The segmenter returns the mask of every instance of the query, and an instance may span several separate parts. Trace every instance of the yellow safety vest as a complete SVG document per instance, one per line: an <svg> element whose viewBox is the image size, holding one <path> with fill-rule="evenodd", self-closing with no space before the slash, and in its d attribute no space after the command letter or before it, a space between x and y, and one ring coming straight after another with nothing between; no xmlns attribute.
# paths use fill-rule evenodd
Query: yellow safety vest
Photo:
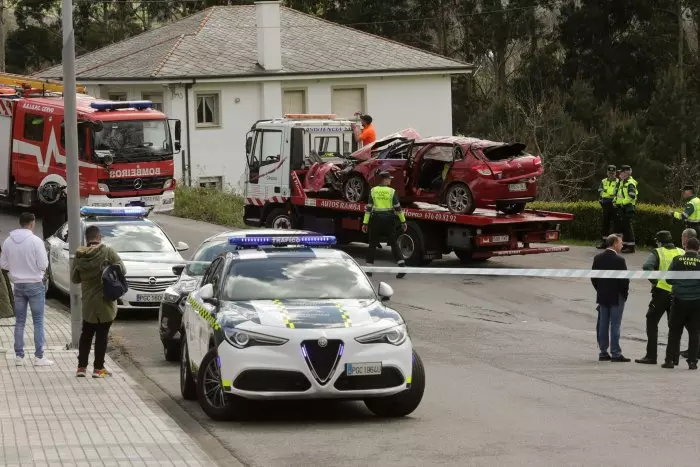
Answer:
<svg viewBox="0 0 700 467"><path fill-rule="evenodd" d="M655 248L659 258L659 271L668 271L672 261L676 257L685 254L684 250L680 248L669 249L662 247L661 248ZM659 279L657 282L656 287L669 292L672 292L672 286L663 279Z"/></svg>
<svg viewBox="0 0 700 467"><path fill-rule="evenodd" d="M404 214L400 204L396 205L393 203L395 191L392 187L380 185L371 189L370 193L371 201L367 204L363 222L366 225L369 221L372 213L380 213L395 212L402 224L406 222Z"/></svg>
<svg viewBox="0 0 700 467"><path fill-rule="evenodd" d="M617 179L611 180L610 181L607 177L602 180L601 185L602 191L601 189L600 198L603 199L611 199L615 198L618 181Z"/></svg>
<svg viewBox="0 0 700 467"><path fill-rule="evenodd" d="M700 223L700 198L696 197L694 197L688 202L693 205L694 209L693 213L689 216L687 222L692 223Z"/></svg>
<svg viewBox="0 0 700 467"><path fill-rule="evenodd" d="M635 206L638 198L638 191L637 182L632 176L630 178L624 181L619 182L615 200L615 205L630 205ZM631 183L634 187L637 194L635 198L631 198L629 195L628 188Z"/></svg>

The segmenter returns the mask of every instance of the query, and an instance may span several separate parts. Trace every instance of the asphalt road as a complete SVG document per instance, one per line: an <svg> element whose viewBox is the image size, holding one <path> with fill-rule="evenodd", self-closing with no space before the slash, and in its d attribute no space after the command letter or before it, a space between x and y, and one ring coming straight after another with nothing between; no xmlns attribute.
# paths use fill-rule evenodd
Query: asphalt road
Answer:
<svg viewBox="0 0 700 467"><path fill-rule="evenodd" d="M376 274L373 280L391 282L396 294L390 303L405 316L414 342L426 365L427 387L423 403L411 417L392 421L377 420L359 403L298 403L256 404L257 416L247 422L221 423L208 421L196 403L181 401L178 384L178 364L165 362L157 335L156 315L119 318L113 332L148 376L176 400L243 463L256 466L361 465L465 465L521 466L605 465L612 466L696 465L699 452L697 432L700 426L699 373L687 371L684 361L676 370L664 370L657 366L598 362L594 333L596 318L592 289L588 279L564 279L410 275L402 280ZM623 321L623 352L630 358L642 357L645 348L644 321L649 294L649 283L635 280ZM567 253L495 259L484 264L488 267L589 268L594 249L576 247ZM175 242L186 241L193 251L202 239L221 229L207 224L155 215ZM13 215L0 215L0 240L17 220ZM646 253L627 256L629 269L639 269ZM360 256L365 249L361 245L346 250ZM458 266L456 258L434 264ZM386 248L381 252L386 265L390 255Z"/></svg>

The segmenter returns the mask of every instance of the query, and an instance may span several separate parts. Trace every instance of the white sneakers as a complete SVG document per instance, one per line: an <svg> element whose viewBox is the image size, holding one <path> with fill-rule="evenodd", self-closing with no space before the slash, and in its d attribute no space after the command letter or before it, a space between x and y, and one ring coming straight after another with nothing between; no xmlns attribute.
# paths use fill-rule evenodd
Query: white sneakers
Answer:
<svg viewBox="0 0 700 467"><path fill-rule="evenodd" d="M41 358L35 358L34 361L34 366L50 366L54 364L54 362L44 357ZM26 360L22 357L16 356L15 359L15 365L18 366L24 366Z"/></svg>

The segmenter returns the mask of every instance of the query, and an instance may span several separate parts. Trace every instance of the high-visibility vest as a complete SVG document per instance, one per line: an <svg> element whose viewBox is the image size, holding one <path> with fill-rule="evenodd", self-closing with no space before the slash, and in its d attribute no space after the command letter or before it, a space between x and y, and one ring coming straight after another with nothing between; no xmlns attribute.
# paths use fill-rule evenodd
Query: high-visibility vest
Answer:
<svg viewBox="0 0 700 467"><path fill-rule="evenodd" d="M697 196L692 198L689 202L689 203L693 205L694 209L693 213L688 217L687 222L690 223L700 223L700 200Z"/></svg>
<svg viewBox="0 0 700 467"><path fill-rule="evenodd" d="M395 189L389 186L379 185L371 189L370 193L371 201L367 204L365 214L363 220L363 224L367 224L370 220L371 214L384 213L390 212L395 213L398 217L400 222L405 223L405 215L400 204L394 204Z"/></svg>
<svg viewBox="0 0 700 467"><path fill-rule="evenodd" d="M602 189L600 195L600 199L611 199L615 198L618 181L617 179L611 180L610 181L607 177L602 180L601 185Z"/></svg>
<svg viewBox="0 0 700 467"><path fill-rule="evenodd" d="M632 176L629 179L619 182L615 200L614 203L617 205L635 205L638 198L638 189L637 182ZM631 183L634 187L637 194L635 198L631 198L629 195L628 188Z"/></svg>
<svg viewBox="0 0 700 467"><path fill-rule="evenodd" d="M663 247L655 248L659 258L659 271L667 271L669 268L673 259L677 256L685 254L684 250L680 248L675 248L671 249ZM671 292L673 287L663 279L659 279L657 282L656 287L666 291Z"/></svg>

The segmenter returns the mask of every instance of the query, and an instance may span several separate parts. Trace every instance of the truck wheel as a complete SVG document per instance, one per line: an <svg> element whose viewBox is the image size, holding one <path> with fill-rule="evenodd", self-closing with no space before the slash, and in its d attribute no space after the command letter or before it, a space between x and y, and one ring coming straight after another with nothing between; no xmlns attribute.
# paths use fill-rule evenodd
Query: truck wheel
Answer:
<svg viewBox="0 0 700 467"><path fill-rule="evenodd" d="M195 400L197 397L197 393L194 379L191 368L185 335L182 332L181 336L180 371L180 384L181 394L185 400Z"/></svg>
<svg viewBox="0 0 700 467"><path fill-rule="evenodd" d="M522 212L526 208L526 203L510 203L506 204L506 203L500 204L502 203L497 203L496 206L497 210L501 211L506 214L518 214Z"/></svg>
<svg viewBox="0 0 700 467"><path fill-rule="evenodd" d="M292 220L286 209L280 208L275 208L267 215L266 220L266 227L276 229L292 229Z"/></svg>
<svg viewBox="0 0 700 467"><path fill-rule="evenodd" d="M353 202L361 202L367 199L368 195L368 185L364 178L358 174L354 174L345 183L343 187L343 196L346 201Z"/></svg>
<svg viewBox="0 0 700 467"><path fill-rule="evenodd" d="M217 352L216 348L211 348L203 358L196 382L197 395L200 405L205 413L212 419L220 421L231 420L240 411L243 399L229 394L224 391L222 384L220 370L217 361Z"/></svg>
<svg viewBox="0 0 700 467"><path fill-rule="evenodd" d="M419 225L413 222L408 222L408 227L406 231L399 234L397 241L400 251L407 265L412 266L420 266L428 264L431 261L425 259L425 239L422 231Z"/></svg>
<svg viewBox="0 0 700 467"><path fill-rule="evenodd" d="M463 183L453 183L447 190L445 194L445 203L450 211L457 214L471 214L475 209L472 193L467 185Z"/></svg>
<svg viewBox="0 0 700 467"><path fill-rule="evenodd" d="M380 417L403 417L412 413L419 405L423 397L425 386L425 371L422 361L417 353L413 351L412 379L410 387L399 393L391 396L367 399L364 402L368 409L376 415Z"/></svg>

